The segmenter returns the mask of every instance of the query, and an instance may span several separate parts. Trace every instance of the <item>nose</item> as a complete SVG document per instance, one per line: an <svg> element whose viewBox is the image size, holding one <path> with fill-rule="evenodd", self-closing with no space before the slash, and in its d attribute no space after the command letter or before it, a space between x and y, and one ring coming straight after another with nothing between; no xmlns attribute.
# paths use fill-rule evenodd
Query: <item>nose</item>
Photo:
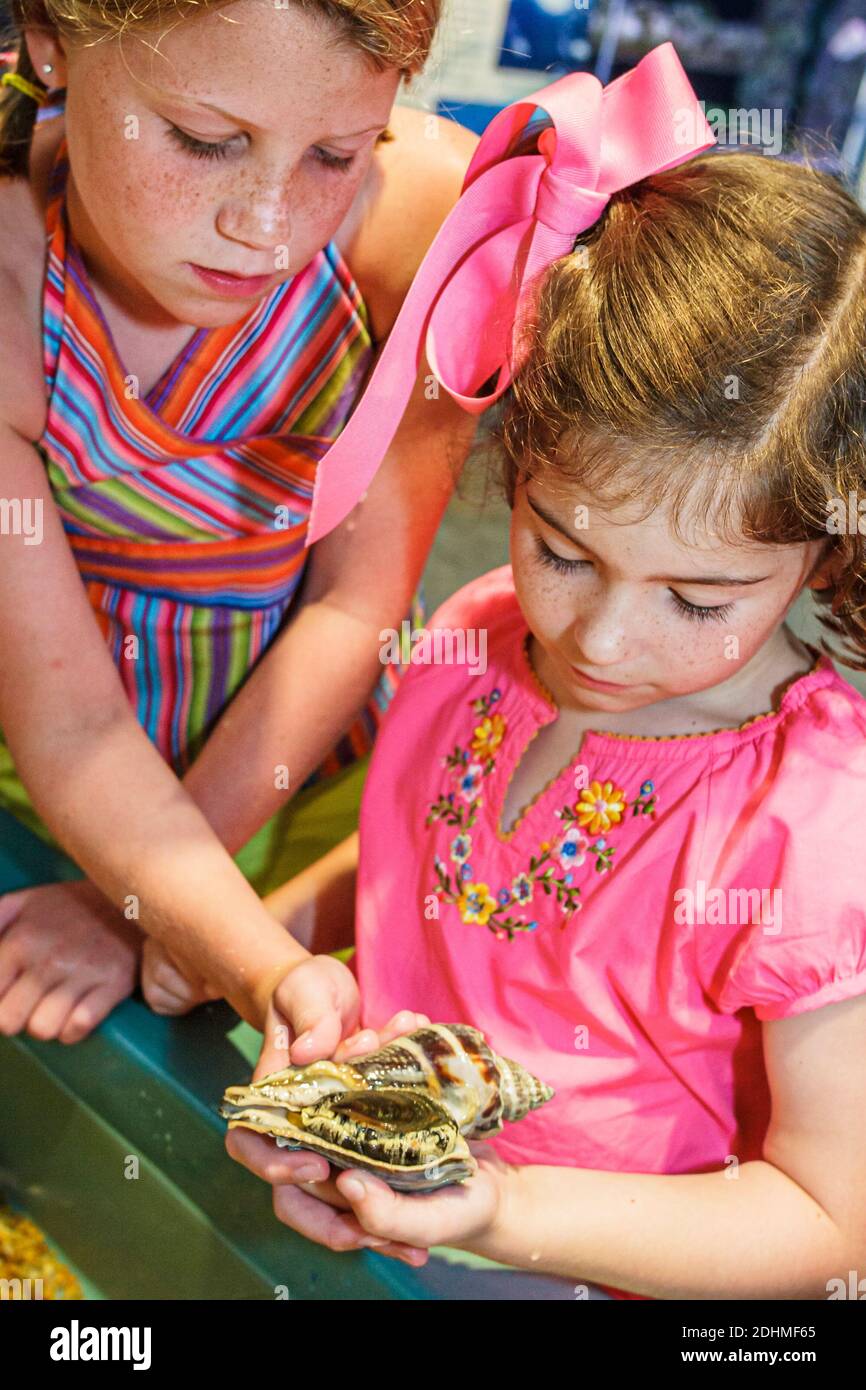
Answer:
<svg viewBox="0 0 866 1390"><path fill-rule="evenodd" d="M598 592L595 599L582 608L573 623L572 631L577 650L577 663L592 668L597 672L621 665L632 645L635 625L639 619L636 596L625 587L619 589L612 587L603 592Z"/></svg>
<svg viewBox="0 0 866 1390"><path fill-rule="evenodd" d="M285 178L269 180L264 185L260 180L254 188L246 191L236 186L233 198L221 208L217 218L217 228L222 235L262 252L273 253L279 246L290 246L293 226L292 205L289 182Z"/></svg>

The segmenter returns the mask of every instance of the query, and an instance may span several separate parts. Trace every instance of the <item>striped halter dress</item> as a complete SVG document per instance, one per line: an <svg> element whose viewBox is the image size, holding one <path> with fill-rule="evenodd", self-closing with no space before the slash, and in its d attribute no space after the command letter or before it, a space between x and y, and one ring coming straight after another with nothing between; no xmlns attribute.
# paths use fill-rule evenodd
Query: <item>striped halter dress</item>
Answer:
<svg viewBox="0 0 866 1390"><path fill-rule="evenodd" d="M69 165L65 137L51 169L46 217L47 255L42 307L44 373L48 394L47 423L39 444L57 507L95 615L142 728L179 776L189 767L234 694L270 644L290 610L306 565L304 543L316 466L352 411L375 350L365 304L336 243L329 243L298 275L278 286L235 325L192 331L186 346L145 396L120 359L69 225L64 194ZM368 752L402 670L387 665L364 712L306 784L320 781ZM52 842L15 773L6 746L0 746L0 803Z"/></svg>

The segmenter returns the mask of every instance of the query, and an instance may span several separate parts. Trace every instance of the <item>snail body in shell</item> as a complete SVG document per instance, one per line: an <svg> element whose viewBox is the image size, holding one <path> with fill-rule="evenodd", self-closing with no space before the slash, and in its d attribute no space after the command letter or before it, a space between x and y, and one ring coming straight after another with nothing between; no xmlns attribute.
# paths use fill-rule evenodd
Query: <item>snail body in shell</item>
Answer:
<svg viewBox="0 0 866 1390"><path fill-rule="evenodd" d="M493 1052L478 1029L462 1024L430 1024L398 1039L370 1054L341 1063L324 1060L274 1073L248 1086L227 1088L220 1111L231 1127L241 1126L274 1137L281 1146L307 1149L321 1154L337 1167L358 1167L375 1173L395 1189L422 1192L467 1179L478 1169L466 1139L484 1139L500 1133L506 1121L515 1122L552 1097L553 1091L518 1064Z"/></svg>

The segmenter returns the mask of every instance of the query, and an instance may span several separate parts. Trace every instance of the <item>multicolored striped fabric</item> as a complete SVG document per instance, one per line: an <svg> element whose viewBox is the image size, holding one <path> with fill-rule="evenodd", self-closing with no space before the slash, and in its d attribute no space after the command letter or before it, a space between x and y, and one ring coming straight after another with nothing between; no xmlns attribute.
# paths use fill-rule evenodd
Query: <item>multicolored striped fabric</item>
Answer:
<svg viewBox="0 0 866 1390"><path fill-rule="evenodd" d="M188 768L235 692L273 640L289 612L305 568L304 541L316 465L348 418L375 352L366 307L338 247L332 242L235 325L193 331L184 349L144 397L121 361L68 223L65 195L69 153L62 139L50 178L46 219L47 259L43 298L44 370L49 399L46 429L39 442L51 488L95 614L142 727L179 776ZM368 752L402 670L387 665L367 709L305 786L337 771ZM0 750L0 801L50 839L32 811L4 748ZM424 620L417 602L412 621Z"/></svg>

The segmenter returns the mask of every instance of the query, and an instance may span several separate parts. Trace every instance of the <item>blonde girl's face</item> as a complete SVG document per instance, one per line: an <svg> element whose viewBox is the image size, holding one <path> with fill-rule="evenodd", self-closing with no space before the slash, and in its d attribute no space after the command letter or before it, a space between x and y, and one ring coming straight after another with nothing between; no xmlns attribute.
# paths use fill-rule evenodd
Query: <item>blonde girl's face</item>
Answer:
<svg viewBox="0 0 866 1390"><path fill-rule="evenodd" d="M550 488L533 479L518 483L512 515L511 556L517 598L535 640L531 652L538 673L562 708L618 713L686 696L730 680L752 662L751 673L760 670L790 606L809 580L819 587L823 576L812 576L826 543L821 541L782 546L751 542L730 546L698 527L688 531L689 545L672 535L667 509L657 509L645 520L633 519L639 509L604 511L576 486ZM610 690L589 688L577 673L619 686Z"/></svg>
<svg viewBox="0 0 866 1390"><path fill-rule="evenodd" d="M396 68L377 73L362 52L337 41L340 32L320 14L264 0L239 0L142 36L140 31L87 47L64 44L57 81L66 85L66 128L72 173L68 193L72 229L96 278L123 303L156 325L174 320L206 327L234 322L278 283L298 273L337 233L370 167L377 135L386 127L400 81ZM268 286L241 300L223 298L196 275L191 265L242 275L268 275Z"/></svg>

